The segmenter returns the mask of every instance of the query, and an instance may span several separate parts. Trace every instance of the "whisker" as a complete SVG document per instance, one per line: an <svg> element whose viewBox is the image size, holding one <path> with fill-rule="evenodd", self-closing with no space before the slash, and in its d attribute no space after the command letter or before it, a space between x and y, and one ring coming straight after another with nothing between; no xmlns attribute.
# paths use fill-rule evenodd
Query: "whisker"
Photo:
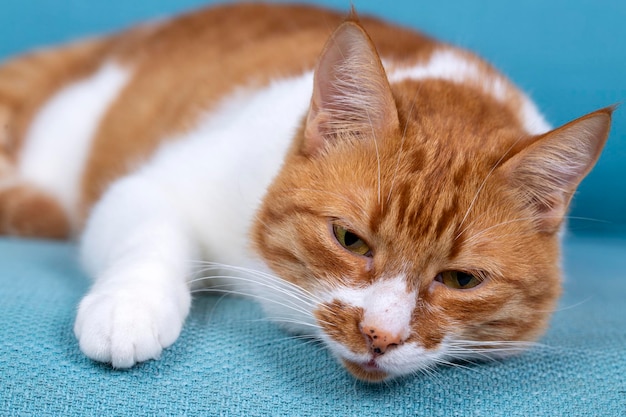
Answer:
<svg viewBox="0 0 626 417"><path fill-rule="evenodd" d="M213 287L207 288L199 288L191 291L192 294L199 293L211 293L227 295L232 295L251 298L257 300L273 301L274 303L291 309L295 311L299 311L308 314L308 311L302 308L298 305L292 302L287 303L282 301L275 300L252 293L236 290L232 289L230 285L227 284L223 285L218 285Z"/></svg>
<svg viewBox="0 0 626 417"><path fill-rule="evenodd" d="M472 368L461 364L449 361L444 359L438 358L439 359L435 359L435 363L440 364L438 365L443 365L451 367L458 368L465 370L474 372L478 372L477 368Z"/></svg>
<svg viewBox="0 0 626 417"><path fill-rule="evenodd" d="M427 365L418 369L411 374L414 376L426 375L431 381L441 387L445 385L444 384L441 375L437 372L435 363Z"/></svg>
<svg viewBox="0 0 626 417"><path fill-rule="evenodd" d="M567 306L560 307L552 310L538 310L539 312L548 313L553 313L560 312L572 309L580 306L588 302L592 299L593 299L593 295L588 297L574 304Z"/></svg>
<svg viewBox="0 0 626 417"><path fill-rule="evenodd" d="M528 341L517 341L513 340L499 341L488 341L490 340L483 341L471 340L457 339L445 342L450 345L463 346L504 346L509 345L528 347L540 346L542 344L538 342Z"/></svg>
<svg viewBox="0 0 626 417"><path fill-rule="evenodd" d="M480 194L487 182L487 181L499 166L502 161L508 154L522 139L522 137L520 137L510 146L494 165L490 170L478 188L470 204L463 217L461 222L458 227L460 229L464 224ZM464 229L453 239L456 240L464 233L465 229Z"/></svg>
<svg viewBox="0 0 626 417"><path fill-rule="evenodd" d="M494 225L488 227L477 232L466 240L468 243L471 242L485 234L487 232L495 228L518 222L527 221L531 221L539 218L536 216L529 216L527 217L517 218L498 223ZM605 221L591 218L570 216L567 216L563 219L574 220L579 220L599 222L605 223ZM550 218L558 219L563 216L542 216L541 219L552 219ZM457 237L459 236L471 227L470 223Z"/></svg>
<svg viewBox="0 0 626 417"><path fill-rule="evenodd" d="M406 121L401 139L400 145L397 156L396 161L394 172L387 199L387 204L389 204L397 175L400 161L405 141L409 123L419 92L421 91L422 85L420 84L416 91L412 100L411 104Z"/></svg>
<svg viewBox="0 0 626 417"><path fill-rule="evenodd" d="M213 262L206 262L207 266L216 269L226 269L239 272L243 272L273 281L293 289L297 291L302 295L307 297L314 301L321 302L322 300L317 296L311 292L291 282L285 280L279 277L269 274L265 272L243 267L217 263Z"/></svg>
<svg viewBox="0 0 626 417"><path fill-rule="evenodd" d="M286 304L270 298L260 296L255 294L247 293L241 291L231 290L216 288L200 288L202 289L193 290L192 293L207 293L228 294L242 296L262 300L279 305L303 314L308 317L310 314L309 312L296 306Z"/></svg>
<svg viewBox="0 0 626 417"><path fill-rule="evenodd" d="M330 191L299 187L301 188L296 188L291 191L297 191L297 190L328 194L333 196L347 203L356 209L357 209L365 216L367 216L367 211L365 210L359 205L354 201L339 193Z"/></svg>
<svg viewBox="0 0 626 417"><path fill-rule="evenodd" d="M381 206L381 164L380 155L376 133L374 128L368 108L366 106L366 113L371 130L376 153L377 163L377 187L378 205Z"/></svg>
<svg viewBox="0 0 626 417"><path fill-rule="evenodd" d="M239 272L243 272L258 277L263 278L270 282L278 283L281 287L286 287L294 290L307 299L318 302L318 303L323 301L314 294L303 288L283 279L264 272L242 267L233 266L224 264L211 263L207 262L205 267L197 271L197 273L206 272L213 270L229 270ZM244 280L248 280L249 282L258 283L259 281L241 277L227 275L229 276L222 276L219 278L231 279L229 278ZM189 283L194 283L211 278L209 277L200 277L189 281Z"/></svg>
<svg viewBox="0 0 626 417"><path fill-rule="evenodd" d="M233 294L247 296L256 299L262 299L267 300L268 298L250 292L244 293L244 292L232 289L233 283L225 283L220 285L215 285L209 288L202 288L191 290L192 293L205 291L206 292L211 289L223 293L227 291L227 288ZM277 291L279 293L286 295L311 308L315 307L316 305L300 298L293 294L280 288L276 288L271 286L260 283L255 283L267 287ZM299 311L306 312L302 305L299 304L290 299L286 299L280 304L286 307L290 304L292 309L298 309ZM206 279L211 279L213 278L218 279L225 278L222 276L215 276L211 277L206 277ZM249 280L241 278L244 282ZM229 275L227 278L231 278Z"/></svg>
<svg viewBox="0 0 626 417"><path fill-rule="evenodd" d="M447 342L446 354L456 360L472 363L470 359L478 359L482 361L498 361L512 354L519 354L531 349L544 348L549 348L548 346L537 342L519 341L479 341L455 340Z"/></svg>
<svg viewBox="0 0 626 417"><path fill-rule="evenodd" d="M253 322L270 322L275 323L277 322L302 325L313 328L319 330L323 329L322 327L314 323L305 322L300 320L284 317L265 317L265 318L250 320Z"/></svg>
<svg viewBox="0 0 626 417"><path fill-rule="evenodd" d="M253 283L257 285L275 290L278 292L298 300L310 306L314 306L317 305L309 300L311 299L300 296L303 294L297 294L290 291L288 286L282 287L274 284L243 277L226 275L212 275L194 279L189 283L193 283L205 281L226 279ZM221 284L222 287L229 285L230 284Z"/></svg>
<svg viewBox="0 0 626 417"><path fill-rule="evenodd" d="M305 341L302 345L311 344L319 344L323 345L323 341L316 336L311 334L300 334L298 335L290 335L276 340L279 341L286 341L290 340Z"/></svg>
<svg viewBox="0 0 626 417"><path fill-rule="evenodd" d="M207 309L203 309L202 314L202 319L205 323L209 323L210 322L218 307L225 298L228 297L228 294L222 294L213 304L210 309L210 311L207 311Z"/></svg>

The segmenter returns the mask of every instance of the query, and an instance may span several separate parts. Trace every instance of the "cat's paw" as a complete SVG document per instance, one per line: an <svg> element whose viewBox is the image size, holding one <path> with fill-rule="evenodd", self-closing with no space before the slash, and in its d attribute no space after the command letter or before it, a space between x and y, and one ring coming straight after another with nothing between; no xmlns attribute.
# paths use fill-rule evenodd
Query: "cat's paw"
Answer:
<svg viewBox="0 0 626 417"><path fill-rule="evenodd" d="M159 358L163 349L173 344L178 337L189 308L190 298L188 291L175 295L164 291L147 288L137 289L120 288L106 291L100 289L91 291L80 303L74 329L81 350L85 355L94 360L111 364L115 368L129 368L139 362Z"/></svg>

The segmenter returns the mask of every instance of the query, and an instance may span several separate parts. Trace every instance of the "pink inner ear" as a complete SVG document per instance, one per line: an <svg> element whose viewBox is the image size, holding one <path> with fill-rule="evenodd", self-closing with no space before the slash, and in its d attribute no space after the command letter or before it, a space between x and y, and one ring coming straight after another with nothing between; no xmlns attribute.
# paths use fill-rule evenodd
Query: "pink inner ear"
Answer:
<svg viewBox="0 0 626 417"><path fill-rule="evenodd" d="M537 212L540 225L545 231L554 231L561 223L573 194L581 181L588 173L596 162L608 136L611 121L612 107L591 113L546 134L505 163L503 167L504 171L511 181L521 192L524 199Z"/></svg>
<svg viewBox="0 0 626 417"><path fill-rule="evenodd" d="M392 129L397 128L399 123L395 104L384 69L372 42L362 28L354 22L346 22L335 31L328 41L321 55L315 72L313 94L305 132L305 152L314 154L328 141L344 136L362 136L366 135L381 136Z"/></svg>

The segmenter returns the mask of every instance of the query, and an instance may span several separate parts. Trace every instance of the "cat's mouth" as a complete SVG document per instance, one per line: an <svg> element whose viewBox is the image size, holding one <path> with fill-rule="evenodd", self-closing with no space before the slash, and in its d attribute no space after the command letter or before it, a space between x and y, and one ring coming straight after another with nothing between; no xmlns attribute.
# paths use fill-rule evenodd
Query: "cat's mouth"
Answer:
<svg viewBox="0 0 626 417"><path fill-rule="evenodd" d="M358 379L363 380L369 382L378 382L388 378L388 374L380 368L377 364L373 359L368 362L357 363L343 358L343 363L347 370L354 376Z"/></svg>

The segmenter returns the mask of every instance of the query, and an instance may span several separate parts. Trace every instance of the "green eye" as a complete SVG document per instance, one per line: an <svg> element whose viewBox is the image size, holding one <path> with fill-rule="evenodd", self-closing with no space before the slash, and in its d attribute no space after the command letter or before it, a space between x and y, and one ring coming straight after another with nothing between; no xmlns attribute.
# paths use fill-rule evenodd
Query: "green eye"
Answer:
<svg viewBox="0 0 626 417"><path fill-rule="evenodd" d="M371 251L369 247L359 236L343 227L333 223L333 232L335 237L341 246L354 253L358 255L365 256L371 256Z"/></svg>
<svg viewBox="0 0 626 417"><path fill-rule="evenodd" d="M442 283L450 288L457 289L467 289L475 287L479 285L482 281L477 277L467 273L458 271L446 271L438 274L435 280Z"/></svg>

